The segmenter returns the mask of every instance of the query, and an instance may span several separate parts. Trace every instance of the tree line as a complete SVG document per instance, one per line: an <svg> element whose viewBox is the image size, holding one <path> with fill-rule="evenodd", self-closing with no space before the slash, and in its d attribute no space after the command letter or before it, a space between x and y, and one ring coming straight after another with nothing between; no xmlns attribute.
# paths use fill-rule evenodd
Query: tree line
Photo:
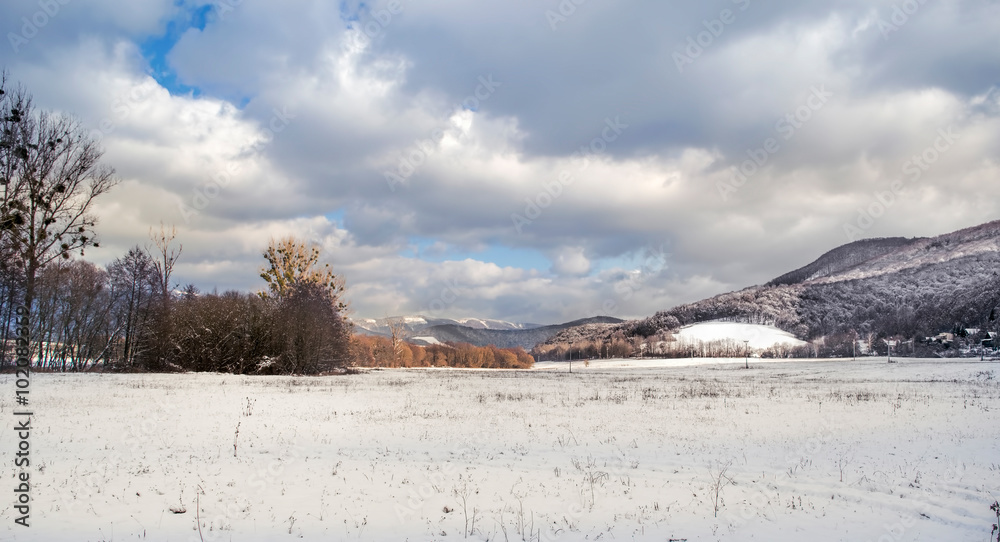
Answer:
<svg viewBox="0 0 1000 542"><path fill-rule="evenodd" d="M269 288L255 295L236 291L202 294L192 284L180 290L170 287L170 277L181 248L172 246L174 232L165 228L155 237L156 252L137 245L105 267L74 258L56 260L42 267L36 277L30 315L31 356L37 368L78 372L95 367L121 371L211 371L237 373L318 373L349 365L350 329L339 296L343 289L340 279L327 270L315 270L319 251L291 238L271 242L265 255L268 263L261 272ZM13 353L14 314L28 294L25 278L17 266L6 265L0 283L0 315L3 319L3 367L9 366Z"/></svg>
<svg viewBox="0 0 1000 542"><path fill-rule="evenodd" d="M444 367L498 369L524 369L532 367L535 359L522 348L501 348L491 345L480 347L465 343L448 343L437 345L421 346L405 342L396 341L389 337L362 335L355 335L351 342L352 355L355 365L362 367Z"/></svg>

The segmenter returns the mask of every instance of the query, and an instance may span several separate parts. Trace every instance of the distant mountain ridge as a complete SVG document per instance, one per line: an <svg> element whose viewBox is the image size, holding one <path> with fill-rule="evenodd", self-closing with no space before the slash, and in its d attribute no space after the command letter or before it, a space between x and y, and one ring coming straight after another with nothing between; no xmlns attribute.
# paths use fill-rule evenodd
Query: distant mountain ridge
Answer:
<svg viewBox="0 0 1000 542"><path fill-rule="evenodd" d="M356 332L370 335L391 336L390 325L398 325L406 339L417 344L429 344L451 342L469 343L478 346L494 345L503 348L521 347L528 350L538 343L565 329L588 324L617 324L624 321L617 318L601 316L577 320L561 324L549 325L510 322L499 320L471 318L457 319L434 318L419 315L411 316L390 317L379 319L358 319L353 321Z"/></svg>
<svg viewBox="0 0 1000 542"><path fill-rule="evenodd" d="M390 336L390 322L397 322L407 334L417 333L427 328L442 325L452 325L466 327L474 329L499 330L520 330L541 327L541 324L521 323L490 319L468 318L458 319L436 318L419 315L389 317L378 319L358 319L352 320L356 331L365 334L383 336Z"/></svg>
<svg viewBox="0 0 1000 542"><path fill-rule="evenodd" d="M512 348L519 347L529 350L537 344L566 329L593 324L618 324L624 321L614 317L598 316L565 323L517 330L480 329L449 324L432 326L421 331L421 336L434 338L441 342L461 342L468 343L478 346L483 346L491 344L501 348Z"/></svg>

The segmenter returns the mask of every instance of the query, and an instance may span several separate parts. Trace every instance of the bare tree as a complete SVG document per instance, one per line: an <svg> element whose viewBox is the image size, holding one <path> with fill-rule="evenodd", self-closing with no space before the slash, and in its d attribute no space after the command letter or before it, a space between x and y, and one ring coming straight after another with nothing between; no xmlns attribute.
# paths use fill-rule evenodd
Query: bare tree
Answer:
<svg viewBox="0 0 1000 542"><path fill-rule="evenodd" d="M330 291L317 283L305 282L296 286L290 294L278 302L275 326L281 350L279 371L291 374L316 374L336 369L348 365L350 356L350 334L348 324L339 311Z"/></svg>
<svg viewBox="0 0 1000 542"><path fill-rule="evenodd" d="M878 335L874 332L870 331L865 334L865 339L867 346L867 355L871 356L875 354L875 342Z"/></svg>
<svg viewBox="0 0 1000 542"><path fill-rule="evenodd" d="M257 371L266 367L272 372L280 372L282 367L272 362L281 361L275 334L276 329L283 321L275 315L274 304L255 295L232 291L221 294L192 295L183 297L175 302L172 309L173 324L169 341L171 352L169 365L165 364L163 368L176 367L196 371L216 371L243 374Z"/></svg>
<svg viewBox="0 0 1000 542"><path fill-rule="evenodd" d="M179 244L175 247L171 246L176 236L176 227L171 225L169 229L161 222L159 233L155 233L151 227L149 234L157 250L156 254L151 255L162 297L167 300L170 296L170 280L175 264L183 249L183 245Z"/></svg>
<svg viewBox="0 0 1000 542"><path fill-rule="evenodd" d="M31 98L21 85L11 91L7 83L7 72L0 73L0 187L0 244L5 249L11 249L11 232L15 226L23 225L24 217L19 209L24 183L20 182L21 178L17 174L18 159L21 135L21 126L26 112L32 109Z"/></svg>
<svg viewBox="0 0 1000 542"><path fill-rule="evenodd" d="M170 348L170 338L173 332L173 297L171 285L171 275L183 248L180 244L174 245L176 234L176 227L172 225L168 228L161 221L159 233L150 228L149 235L155 247L155 252L147 248L147 252L151 260L156 290L156 298L153 302L153 308L149 324L151 331L148 335L148 343L142 361L147 369L158 370L167 367Z"/></svg>
<svg viewBox="0 0 1000 542"><path fill-rule="evenodd" d="M1 71L0 76L0 278L2 278L4 320L5 324L2 332L3 358L0 365L6 365L8 339L15 308L23 302L24 288L23 274L24 268L21 257L14 249L11 232L15 227L23 224L24 216L18 211L20 191L22 183L18 183L12 169L15 165L14 152L18 129L24 111L30 109L30 98L21 86L10 90L6 71Z"/></svg>
<svg viewBox="0 0 1000 542"><path fill-rule="evenodd" d="M91 263L80 260L72 260L67 262L55 261L40 272L36 288L35 317L32 322L32 335L35 339L35 350L40 364L52 369L67 370L81 370L102 358L110 339L115 334L110 330L111 322L109 311L111 301L108 289L108 277L105 271Z"/></svg>
<svg viewBox="0 0 1000 542"><path fill-rule="evenodd" d="M77 121L68 116L35 111L27 93L20 89L14 96L0 103L0 120L2 127L0 142L0 185L4 186L0 210L2 238L0 244L9 246L19 257L25 281L25 304L30 311L34 298L37 273L56 258L68 259L71 253L79 251L82 256L85 248L98 245L94 231L96 218L89 214L95 200L116 185L118 181L113 169L100 163L103 153L98 144Z"/></svg>
<svg viewBox="0 0 1000 542"><path fill-rule="evenodd" d="M145 251L136 245L124 257L116 259L108 267L116 309L115 313L123 334L122 347L119 358L126 368L131 367L134 363L148 331L148 322L151 315L151 307L157 286L153 261Z"/></svg>
<svg viewBox="0 0 1000 542"><path fill-rule="evenodd" d="M402 354L402 349L406 348L405 343L405 337L406 331L403 319L398 317L387 319L386 324L388 326L390 333L391 354L392 358L393 366L397 365Z"/></svg>

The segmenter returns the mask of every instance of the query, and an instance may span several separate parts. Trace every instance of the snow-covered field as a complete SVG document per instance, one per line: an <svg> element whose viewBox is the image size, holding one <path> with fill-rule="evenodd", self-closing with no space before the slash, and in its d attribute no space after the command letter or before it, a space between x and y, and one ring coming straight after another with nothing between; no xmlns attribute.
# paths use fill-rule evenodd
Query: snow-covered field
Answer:
<svg viewBox="0 0 1000 542"><path fill-rule="evenodd" d="M533 371L387 370L345 377L300 378L211 375L34 375L32 391L32 527L15 526L11 505L3 507L0 540L155 541L386 540L395 541L465 540L537 540L986 541L994 520L988 507L1000 493L1000 366L996 362L923 360L793 361L766 363L754 359L745 371L742 359L601 362L545 365ZM3 478L13 490L13 378L3 375L0 407L9 420L0 431Z"/></svg>

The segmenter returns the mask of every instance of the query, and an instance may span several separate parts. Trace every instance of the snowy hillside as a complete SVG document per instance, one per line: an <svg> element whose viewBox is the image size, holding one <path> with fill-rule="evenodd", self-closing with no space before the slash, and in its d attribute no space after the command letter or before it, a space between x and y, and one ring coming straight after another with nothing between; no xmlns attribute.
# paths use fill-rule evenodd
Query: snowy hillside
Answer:
<svg viewBox="0 0 1000 542"><path fill-rule="evenodd" d="M683 327L675 335L680 341L698 341L705 342L733 340L739 343L748 341L747 346L752 349L766 349L779 344L791 346L798 346L807 344L789 333L773 326L753 324L716 321L714 322L706 322Z"/></svg>
<svg viewBox="0 0 1000 542"><path fill-rule="evenodd" d="M959 328L980 328L994 330L998 324L995 316L1000 302L1000 222L993 222L932 238L890 238L858 241L830 250L808 265L782 275L763 286L754 286L665 310L645 319L631 321L609 328L589 330L576 340L608 341L614 334L648 337L694 324L722 319L775 326L802 340L838 337L836 344L846 343L842 338L868 334L880 337L920 338ZM551 339L549 343L557 342L574 334L570 331Z"/></svg>
<svg viewBox="0 0 1000 542"><path fill-rule="evenodd" d="M882 239L865 239L838 247L824 254L812 263L781 276L768 283L769 286L780 285L790 285L827 277L835 276L870 261L920 242L923 239L891 238Z"/></svg>
<svg viewBox="0 0 1000 542"><path fill-rule="evenodd" d="M898 249L868 260L858 266L828 277L819 278L818 282L835 282L868 278L909 270L913 270L932 265L943 265L950 262L972 257L995 258L1000 251L1000 220L929 239L914 239L912 243L905 244Z"/></svg>

